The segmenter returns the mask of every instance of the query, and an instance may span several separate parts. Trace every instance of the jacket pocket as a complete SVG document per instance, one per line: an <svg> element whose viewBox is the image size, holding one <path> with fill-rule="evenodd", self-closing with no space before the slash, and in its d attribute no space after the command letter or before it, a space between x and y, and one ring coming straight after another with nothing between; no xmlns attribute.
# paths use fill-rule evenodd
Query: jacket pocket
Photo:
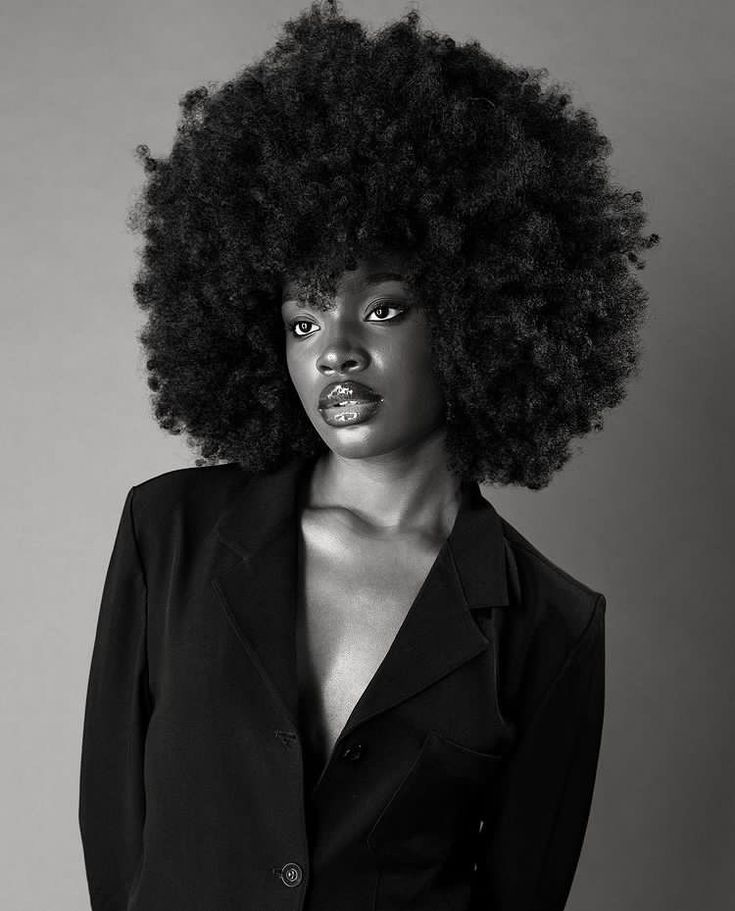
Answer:
<svg viewBox="0 0 735 911"><path fill-rule="evenodd" d="M414 763L370 830L367 839L368 847L382 861L404 865L426 866L442 862L457 846L472 843L485 810L493 782L504 758L501 754L480 752L455 742L432 730L427 735Z"/></svg>

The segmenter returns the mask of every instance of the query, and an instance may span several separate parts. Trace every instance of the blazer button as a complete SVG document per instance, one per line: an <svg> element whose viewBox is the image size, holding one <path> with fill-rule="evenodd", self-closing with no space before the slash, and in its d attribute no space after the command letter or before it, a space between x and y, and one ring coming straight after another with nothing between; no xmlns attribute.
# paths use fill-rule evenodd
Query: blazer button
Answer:
<svg viewBox="0 0 735 911"><path fill-rule="evenodd" d="M361 758L364 747L360 742L347 746L342 750L341 757L346 760L355 761Z"/></svg>
<svg viewBox="0 0 735 911"><path fill-rule="evenodd" d="M303 876L302 868L296 862L289 862L284 865L280 872L280 877L282 881L286 886L293 887L297 886L302 882Z"/></svg>

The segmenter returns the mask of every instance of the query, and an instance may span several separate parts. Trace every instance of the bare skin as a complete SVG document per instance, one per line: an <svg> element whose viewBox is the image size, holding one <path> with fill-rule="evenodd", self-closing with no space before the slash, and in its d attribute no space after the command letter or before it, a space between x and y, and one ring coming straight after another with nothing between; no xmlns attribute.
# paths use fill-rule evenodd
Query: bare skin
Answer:
<svg viewBox="0 0 735 911"><path fill-rule="evenodd" d="M350 714L384 658L455 521L460 499L459 481L447 469L445 449L444 400L432 370L429 331L421 309L411 300L407 285L395 279L368 285L367 277L388 270L400 272L401 258L396 256L361 262L357 271L343 273L332 310L323 312L298 305L298 283L286 283L282 311L287 333L287 357L291 378L310 419L330 450L318 460L301 499L300 607L297 626L297 648L302 717L316 773L324 767ZM375 416L349 426L330 426L317 408L320 392L329 381L349 379L365 384L384 397ZM299 321L299 335L293 334L293 321Z"/></svg>

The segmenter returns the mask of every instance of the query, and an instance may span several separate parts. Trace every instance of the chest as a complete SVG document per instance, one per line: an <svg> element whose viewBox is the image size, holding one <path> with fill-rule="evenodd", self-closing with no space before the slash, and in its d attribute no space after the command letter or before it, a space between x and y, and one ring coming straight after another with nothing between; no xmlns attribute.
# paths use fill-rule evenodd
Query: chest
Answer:
<svg viewBox="0 0 735 911"><path fill-rule="evenodd" d="M324 765L353 709L372 679L396 636L439 552L441 542L408 537L397 539L374 539L328 523L303 520L302 525L299 596L296 631L301 725L315 768Z"/></svg>

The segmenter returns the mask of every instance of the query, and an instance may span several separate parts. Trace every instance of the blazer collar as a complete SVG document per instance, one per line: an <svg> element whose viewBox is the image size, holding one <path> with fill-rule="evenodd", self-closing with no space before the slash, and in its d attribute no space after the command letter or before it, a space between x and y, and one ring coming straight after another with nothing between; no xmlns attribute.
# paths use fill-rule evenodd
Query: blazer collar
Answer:
<svg viewBox="0 0 735 911"><path fill-rule="evenodd" d="M514 602L509 598L505 544L501 517L483 496L477 483L462 481L460 506L455 523L447 540L467 607L471 609L511 606ZM297 497L301 483L309 477L316 457L296 457L274 472L247 476L244 486L220 518L216 529L220 539L246 560L262 550L287 527L295 525L297 517Z"/></svg>
<svg viewBox="0 0 735 911"><path fill-rule="evenodd" d="M292 738L299 732L299 699L296 663L296 627L299 525L297 517L300 482L306 479L314 461L297 457L276 471L249 477L220 518L215 530L230 556L218 562L211 581L234 632L256 668L280 713L273 733ZM471 614L476 608L512 606L506 575L506 552L501 519L491 505L483 498L476 483L463 483L460 506L454 525L377 671L360 697L334 746L333 752L358 725L410 698L492 646ZM314 787L315 792L331 763L328 759Z"/></svg>

